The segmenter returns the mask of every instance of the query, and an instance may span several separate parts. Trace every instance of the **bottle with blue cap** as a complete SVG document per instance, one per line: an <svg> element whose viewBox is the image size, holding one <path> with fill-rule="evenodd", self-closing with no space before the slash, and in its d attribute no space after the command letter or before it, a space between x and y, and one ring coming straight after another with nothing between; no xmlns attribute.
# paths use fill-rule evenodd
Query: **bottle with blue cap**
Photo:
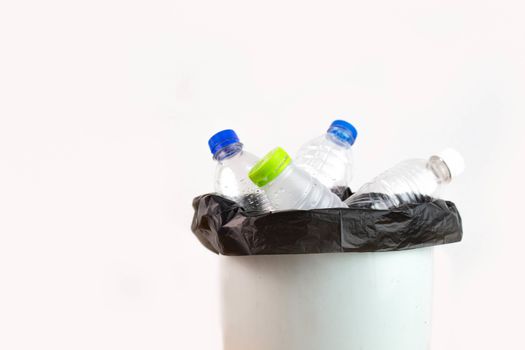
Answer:
<svg viewBox="0 0 525 350"><path fill-rule="evenodd" d="M248 174L253 165L257 163L258 159L255 155L245 151L235 131L228 129L219 132L212 136L208 142L210 150L213 155L213 159L217 161L215 176L215 191L223 196L236 202L248 211L270 211L271 207L264 193L248 179Z"/></svg>
<svg viewBox="0 0 525 350"><path fill-rule="evenodd" d="M344 188L349 187L353 172L353 162L352 147L357 137L357 130L352 124L343 120L334 120L325 134L308 142L300 148L295 159L295 164L310 174L328 188L337 193Z"/></svg>
<svg viewBox="0 0 525 350"><path fill-rule="evenodd" d="M439 196L442 187L464 171L465 165L462 155L451 147L427 159L411 159L402 162L382 173L368 183L364 185L354 194L344 202L350 207L367 208L382 210L392 209L406 204L423 202Z"/></svg>

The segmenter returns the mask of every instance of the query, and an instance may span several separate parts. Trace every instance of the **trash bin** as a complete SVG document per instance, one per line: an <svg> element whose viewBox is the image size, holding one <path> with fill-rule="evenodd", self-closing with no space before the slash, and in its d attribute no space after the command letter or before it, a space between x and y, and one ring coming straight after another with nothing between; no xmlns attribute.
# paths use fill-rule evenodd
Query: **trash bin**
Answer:
<svg viewBox="0 0 525 350"><path fill-rule="evenodd" d="M220 257L223 342L224 350L402 350L423 350L429 347L432 295L432 246L460 241L462 237L461 218L454 204L447 201L434 199L390 210L379 210L346 208L284 211L271 213L248 213L233 202L216 195L209 194L195 198L193 204L195 212L191 229L204 246L214 252L224 255Z"/></svg>
<svg viewBox="0 0 525 350"><path fill-rule="evenodd" d="M432 291L432 247L412 250L388 252L364 253L246 256L236 257L220 256L222 303L223 350L361 350L428 350L430 331Z"/></svg>

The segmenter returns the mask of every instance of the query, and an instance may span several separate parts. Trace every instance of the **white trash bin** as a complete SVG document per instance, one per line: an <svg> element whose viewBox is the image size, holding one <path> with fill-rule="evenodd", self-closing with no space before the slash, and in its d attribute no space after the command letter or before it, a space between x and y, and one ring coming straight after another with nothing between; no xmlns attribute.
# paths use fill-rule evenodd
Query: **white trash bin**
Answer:
<svg viewBox="0 0 525 350"><path fill-rule="evenodd" d="M222 300L223 350L428 350L430 338L433 269L432 262L432 248L421 248L405 251L362 253L340 253L293 255L240 256L220 256Z"/></svg>

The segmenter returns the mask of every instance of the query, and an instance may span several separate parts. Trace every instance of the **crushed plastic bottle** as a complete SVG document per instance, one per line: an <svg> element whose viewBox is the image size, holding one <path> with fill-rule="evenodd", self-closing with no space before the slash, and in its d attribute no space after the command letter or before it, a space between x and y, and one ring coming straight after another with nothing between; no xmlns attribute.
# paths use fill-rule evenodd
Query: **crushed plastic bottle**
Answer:
<svg viewBox="0 0 525 350"><path fill-rule="evenodd" d="M422 202L438 196L441 187L463 172L465 166L462 156L456 151L449 148L436 155L431 156L428 160L422 159L414 159L404 161L384 172L362 187L344 202L350 207L369 208L383 210L398 207L404 204Z"/></svg>
<svg viewBox="0 0 525 350"><path fill-rule="evenodd" d="M227 129L219 132L212 136L208 142L213 158L217 163L215 174L215 191L222 195L236 202L248 211L269 211L272 209L266 196L263 191L253 184L248 178L248 173L253 166L259 160L256 156L243 150L243 145L240 141L236 133L231 129Z"/></svg>
<svg viewBox="0 0 525 350"><path fill-rule="evenodd" d="M323 184L334 192L338 193L338 189L350 187L350 182L353 175L353 161L352 148L357 136L357 131L353 125L343 120L335 120L330 126L325 134L306 143L300 148L294 161L297 166L303 169Z"/></svg>
<svg viewBox="0 0 525 350"><path fill-rule="evenodd" d="M294 165L289 155L282 148L278 147L271 151L256 164L249 173L249 177L256 185L262 189L267 196L273 208L277 210L302 209L303 210L321 208L337 208L346 206L339 198L326 187L308 173Z"/></svg>

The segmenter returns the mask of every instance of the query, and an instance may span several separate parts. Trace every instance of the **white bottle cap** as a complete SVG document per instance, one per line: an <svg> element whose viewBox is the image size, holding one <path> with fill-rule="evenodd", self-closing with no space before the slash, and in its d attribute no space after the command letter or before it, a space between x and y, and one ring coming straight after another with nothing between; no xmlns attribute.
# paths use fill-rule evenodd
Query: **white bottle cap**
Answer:
<svg viewBox="0 0 525 350"><path fill-rule="evenodd" d="M448 148L443 150L437 154L446 164L450 172L452 178L453 178L459 175L464 171L465 167L465 163L464 159L460 153L454 149Z"/></svg>

